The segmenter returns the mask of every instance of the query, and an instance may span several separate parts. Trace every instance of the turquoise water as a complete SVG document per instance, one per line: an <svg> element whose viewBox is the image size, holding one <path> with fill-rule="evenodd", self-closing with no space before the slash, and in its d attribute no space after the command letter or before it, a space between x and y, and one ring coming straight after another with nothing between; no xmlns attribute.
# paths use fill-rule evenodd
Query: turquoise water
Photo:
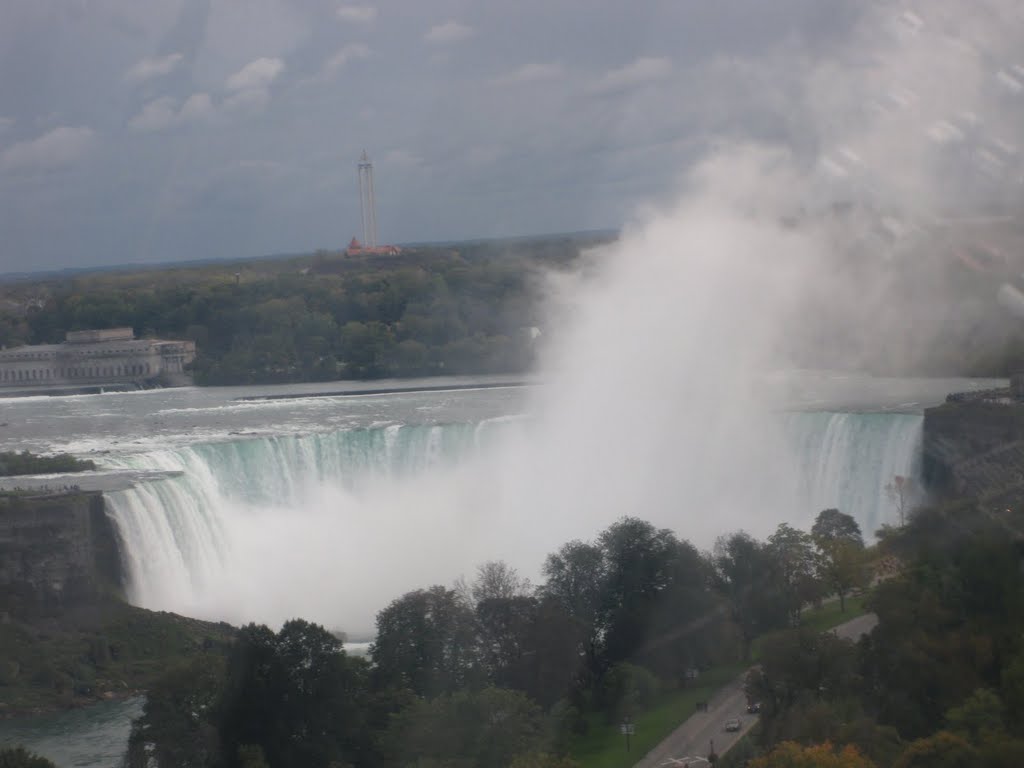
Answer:
<svg viewBox="0 0 1024 768"><path fill-rule="evenodd" d="M0 720L0 747L21 746L52 761L60 768L119 768L126 749L131 720L141 714L144 699L138 697L114 702L105 702L57 714L11 720Z"/></svg>

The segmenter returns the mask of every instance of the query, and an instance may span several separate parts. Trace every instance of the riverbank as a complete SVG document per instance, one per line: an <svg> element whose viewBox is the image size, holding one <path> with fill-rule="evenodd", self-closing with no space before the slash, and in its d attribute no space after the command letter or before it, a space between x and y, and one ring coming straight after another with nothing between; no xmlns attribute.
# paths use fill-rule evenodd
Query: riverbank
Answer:
<svg viewBox="0 0 1024 768"><path fill-rule="evenodd" d="M234 636L235 629L227 624L202 621L169 613L148 611L111 597L96 603L77 606L58 616L20 620L6 613L0 619L0 718L35 716L138 695L168 670L208 650L227 644Z"/></svg>

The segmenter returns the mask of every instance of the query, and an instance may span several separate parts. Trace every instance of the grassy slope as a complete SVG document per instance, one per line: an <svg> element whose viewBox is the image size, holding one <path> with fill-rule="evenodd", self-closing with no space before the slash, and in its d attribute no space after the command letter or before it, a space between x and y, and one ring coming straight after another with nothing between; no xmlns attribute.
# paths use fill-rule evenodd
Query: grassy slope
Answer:
<svg viewBox="0 0 1024 768"><path fill-rule="evenodd" d="M235 631L228 625L204 622L167 613L148 611L111 599L74 620L44 621L28 624L10 620L0 623L0 717L46 711L89 703L98 699L126 695L145 688L166 670L189 659L206 647L227 642Z"/></svg>
<svg viewBox="0 0 1024 768"><path fill-rule="evenodd" d="M741 674L748 668L748 664L737 664L713 668L702 673L697 686L662 694L654 706L635 718L635 734L631 739L631 750L626 753L624 736L619 733L618 724L609 724L599 716L592 716L588 733L576 738L570 746L570 754L586 768L628 768L633 765L695 711L697 701L706 701L721 687ZM804 611L802 619L804 625L824 632L866 612L863 597L847 598L845 612L840 612L839 603L828 603L821 608ZM758 656L758 642L752 645L752 655L755 661Z"/></svg>

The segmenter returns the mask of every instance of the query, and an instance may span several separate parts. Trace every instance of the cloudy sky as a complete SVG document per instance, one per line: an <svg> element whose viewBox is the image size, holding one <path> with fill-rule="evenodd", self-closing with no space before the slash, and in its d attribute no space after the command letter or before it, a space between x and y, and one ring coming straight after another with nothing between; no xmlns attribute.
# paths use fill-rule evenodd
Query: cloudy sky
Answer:
<svg viewBox="0 0 1024 768"><path fill-rule="evenodd" d="M514 3L419 0L4 0L0 13L0 272L120 263L242 257L340 247L359 230L356 161L364 148L374 161L381 239L392 243L619 227L640 205L670 197L684 171L710 144L734 133L787 142L809 141L789 94L806 62L826 60L846 44L865 3L850 0L519 0Z"/></svg>

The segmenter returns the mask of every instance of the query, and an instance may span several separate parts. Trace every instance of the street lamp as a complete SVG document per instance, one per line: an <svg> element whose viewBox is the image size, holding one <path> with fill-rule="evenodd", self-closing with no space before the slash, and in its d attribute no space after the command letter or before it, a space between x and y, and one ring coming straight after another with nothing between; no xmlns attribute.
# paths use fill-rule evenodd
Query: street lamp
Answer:
<svg viewBox="0 0 1024 768"><path fill-rule="evenodd" d="M620 724L620 731L626 738L626 749L628 753L630 750L630 736L635 734L635 725L631 722L625 721Z"/></svg>

